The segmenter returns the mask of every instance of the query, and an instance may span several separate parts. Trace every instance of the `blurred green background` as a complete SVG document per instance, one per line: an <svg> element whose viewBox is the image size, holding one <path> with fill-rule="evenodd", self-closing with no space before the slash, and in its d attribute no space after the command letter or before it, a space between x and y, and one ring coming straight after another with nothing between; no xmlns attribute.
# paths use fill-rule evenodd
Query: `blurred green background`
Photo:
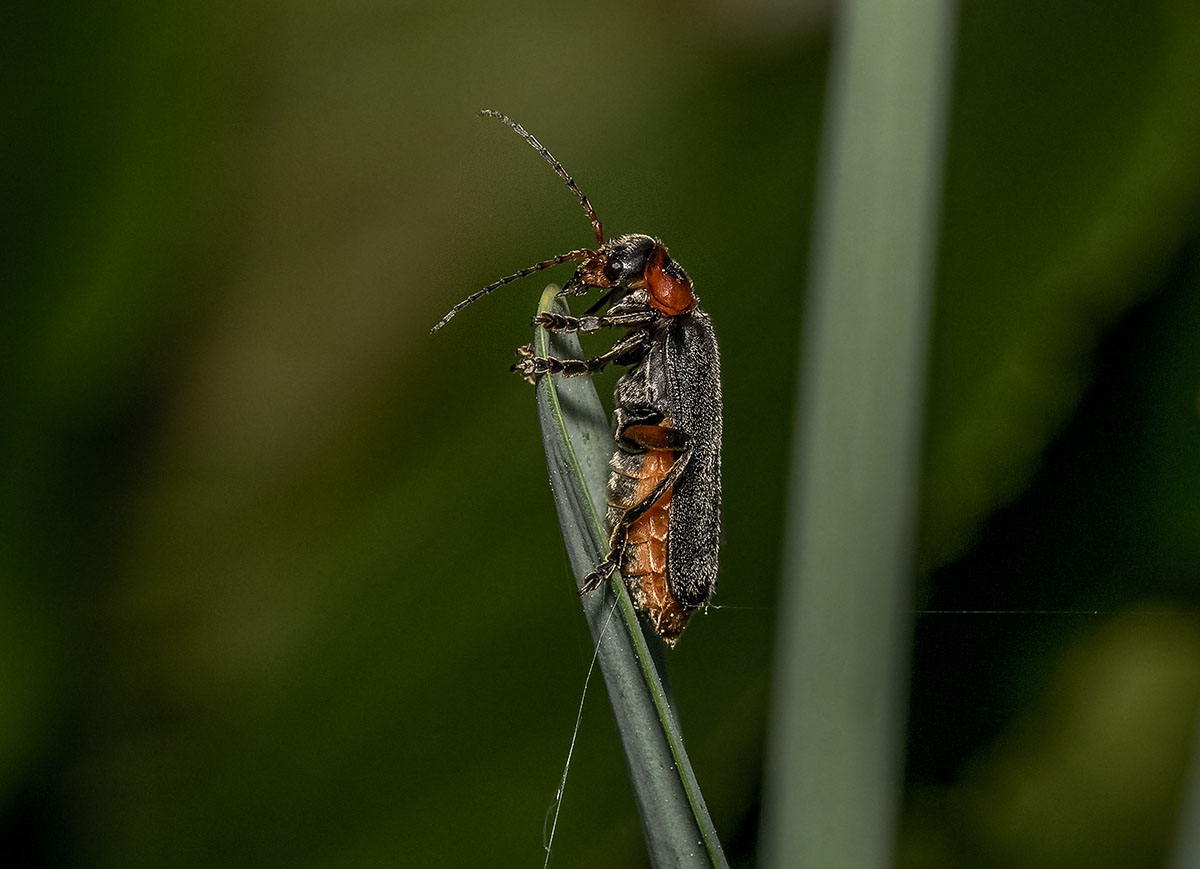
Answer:
<svg viewBox="0 0 1200 869"><path fill-rule="evenodd" d="M532 277L480 303L433 337L427 329L452 303L495 278L591 240L588 224L563 184L509 129L474 115L485 105L512 114L553 149L587 192L610 233L653 232L685 263L718 329L724 359L726 539L717 608L695 620L670 661L690 756L731 861L754 863L788 444L829 37L828 4L759 1L588 5L348 3L65 3L8 7L0 30L1 388L4 471L0 512L0 849L16 865L528 866L541 860L543 821L561 774L591 647L561 549L529 387L506 372L543 283ZM906 796L898 862L911 867L1158 866L1173 839L1200 691L1200 8L1190 0L1023 2L966 4L957 48L929 397ZM638 866L646 860L619 746L598 681L588 699L556 841L556 866Z"/></svg>

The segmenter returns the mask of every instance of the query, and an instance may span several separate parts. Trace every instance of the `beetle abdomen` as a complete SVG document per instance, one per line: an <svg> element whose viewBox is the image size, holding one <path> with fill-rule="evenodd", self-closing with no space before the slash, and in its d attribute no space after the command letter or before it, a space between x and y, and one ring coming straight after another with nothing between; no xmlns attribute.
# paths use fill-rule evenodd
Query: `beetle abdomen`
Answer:
<svg viewBox="0 0 1200 869"><path fill-rule="evenodd" d="M629 525L620 568L634 606L646 615L658 634L672 646L685 628L691 609L684 609L670 592L668 582L668 546L672 490L668 489L651 507ZM670 470L676 457L672 450L652 450L634 454L617 449L612 458L609 488L609 528L615 527L626 511L649 496Z"/></svg>

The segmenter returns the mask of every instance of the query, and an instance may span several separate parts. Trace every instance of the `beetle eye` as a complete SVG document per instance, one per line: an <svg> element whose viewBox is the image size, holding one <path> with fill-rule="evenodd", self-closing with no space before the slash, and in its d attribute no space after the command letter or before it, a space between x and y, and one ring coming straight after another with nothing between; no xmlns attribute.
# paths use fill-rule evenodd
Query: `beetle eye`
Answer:
<svg viewBox="0 0 1200 869"><path fill-rule="evenodd" d="M603 273L610 283L615 283L619 278L624 268L624 264L619 260L610 260L603 266Z"/></svg>

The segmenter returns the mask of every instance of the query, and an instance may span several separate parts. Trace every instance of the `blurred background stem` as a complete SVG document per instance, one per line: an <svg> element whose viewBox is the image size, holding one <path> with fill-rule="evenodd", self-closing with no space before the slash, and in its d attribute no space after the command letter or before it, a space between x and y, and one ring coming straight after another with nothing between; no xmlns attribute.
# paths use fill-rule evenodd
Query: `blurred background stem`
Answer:
<svg viewBox="0 0 1200 869"><path fill-rule="evenodd" d="M856 0L840 7L821 158L804 364L793 454L769 755L764 836L765 866L870 867L892 865L902 762L905 671L909 655L916 492L933 273L954 15L951 2L896 4L881 0Z"/></svg>

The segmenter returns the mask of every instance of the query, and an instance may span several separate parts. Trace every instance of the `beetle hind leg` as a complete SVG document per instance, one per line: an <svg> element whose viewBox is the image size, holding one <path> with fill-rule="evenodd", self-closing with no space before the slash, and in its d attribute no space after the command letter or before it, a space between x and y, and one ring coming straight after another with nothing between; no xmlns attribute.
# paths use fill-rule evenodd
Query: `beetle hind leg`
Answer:
<svg viewBox="0 0 1200 869"><path fill-rule="evenodd" d="M593 571L587 575L579 589L578 594L582 596L594 590L611 578L623 559L625 549L627 532L627 524L618 524L611 535L609 552Z"/></svg>
<svg viewBox="0 0 1200 869"><path fill-rule="evenodd" d="M579 592L580 596L590 592L610 578L617 568L622 565L629 542L628 536L630 528L670 491L687 465L691 452L689 448L683 446L669 469L656 483L650 492L620 514L619 518L612 522L613 526L609 541L609 551L595 569L585 577Z"/></svg>

